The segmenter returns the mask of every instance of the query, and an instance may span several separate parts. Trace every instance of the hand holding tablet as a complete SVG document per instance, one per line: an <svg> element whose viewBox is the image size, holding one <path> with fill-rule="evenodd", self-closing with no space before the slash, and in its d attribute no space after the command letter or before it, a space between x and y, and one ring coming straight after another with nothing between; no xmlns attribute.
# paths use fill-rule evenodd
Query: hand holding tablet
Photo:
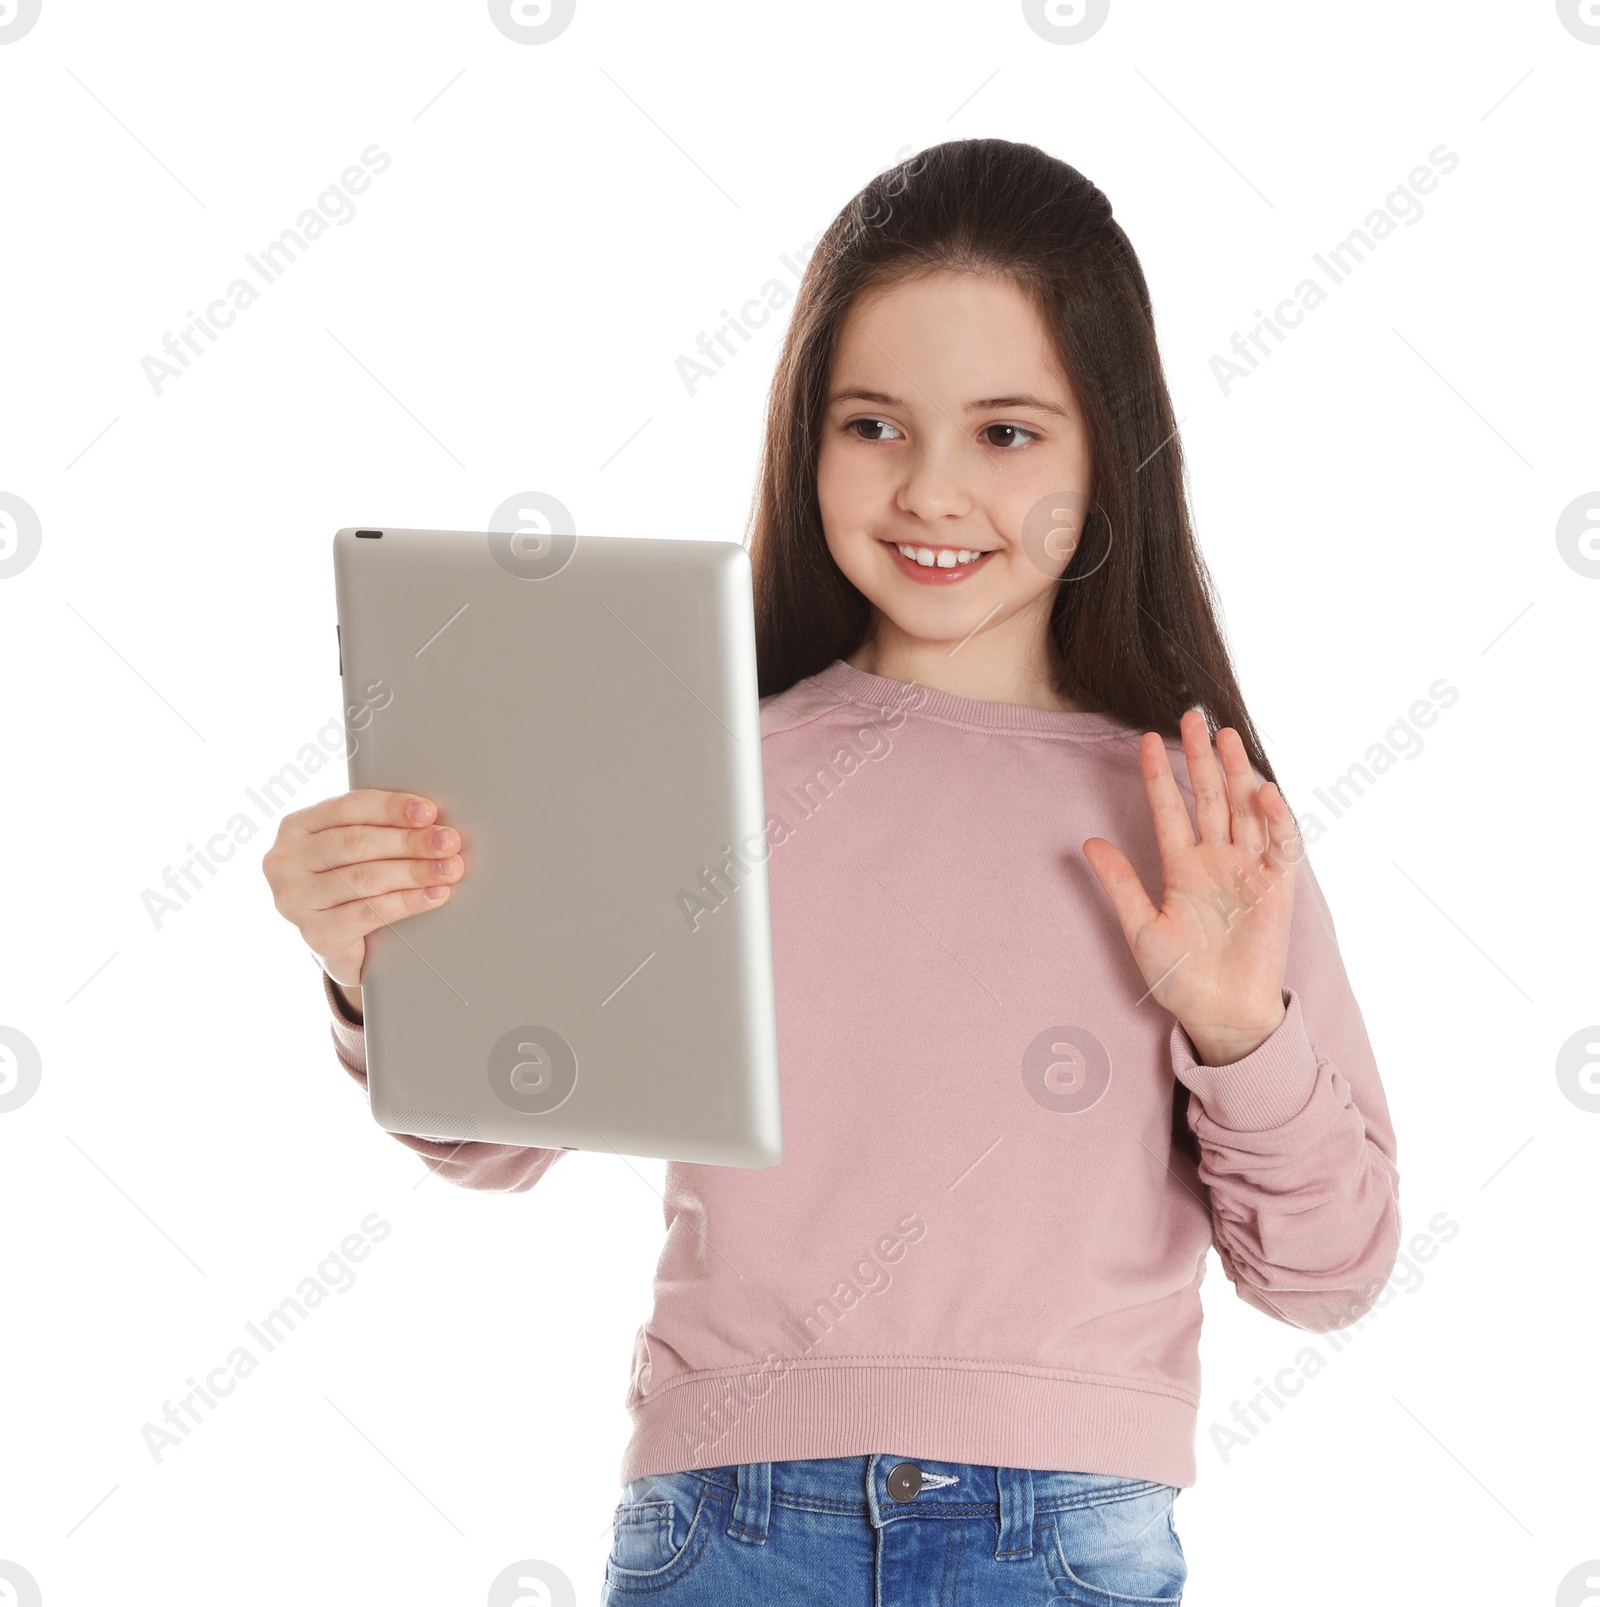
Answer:
<svg viewBox="0 0 1600 1607"><path fill-rule="evenodd" d="M409 793L368 789L349 792L284 816L277 841L262 860L279 912L293 923L352 1008L360 1012L360 984L369 933L408 916L439 906L464 873L459 831L440 822L435 802Z"/></svg>

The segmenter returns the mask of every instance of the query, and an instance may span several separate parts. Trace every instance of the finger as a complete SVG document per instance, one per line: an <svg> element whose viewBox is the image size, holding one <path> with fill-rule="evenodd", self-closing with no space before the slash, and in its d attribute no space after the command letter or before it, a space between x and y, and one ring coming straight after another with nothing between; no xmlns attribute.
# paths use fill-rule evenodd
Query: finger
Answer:
<svg viewBox="0 0 1600 1607"><path fill-rule="evenodd" d="M283 816L280 829L293 833L321 831L331 826L362 824L415 827L433 823L438 818L438 807L432 799L414 793L361 787Z"/></svg>
<svg viewBox="0 0 1600 1607"><path fill-rule="evenodd" d="M1140 759L1158 847L1163 858L1194 845L1195 839L1186 805L1171 770L1163 740L1156 732L1146 732L1140 739Z"/></svg>
<svg viewBox="0 0 1600 1607"><path fill-rule="evenodd" d="M459 880L465 868L461 856L447 856L439 859L407 858L365 861L310 875L295 891L299 907L313 911L327 910L355 900L370 900L398 890L451 884Z"/></svg>
<svg viewBox="0 0 1600 1607"><path fill-rule="evenodd" d="M1292 889L1295 868L1304 854L1304 845L1287 804L1275 784L1266 781L1259 790L1259 797L1266 816L1269 833L1267 857L1287 889Z"/></svg>
<svg viewBox="0 0 1600 1607"><path fill-rule="evenodd" d="M460 833L453 827L438 824L407 829L364 824L335 825L299 838L290 846L300 864L313 873L373 860L442 858L458 853L462 846Z"/></svg>
<svg viewBox="0 0 1600 1607"><path fill-rule="evenodd" d="M333 953L357 943L373 931L423 911L440 907L451 895L450 887L414 888L387 893L371 899L358 899L318 913L301 925L302 936L315 954Z"/></svg>
<svg viewBox="0 0 1600 1607"><path fill-rule="evenodd" d="M1146 924L1160 913L1147 895L1140 879L1125 855L1105 838L1091 838L1082 843L1082 851L1117 917L1130 947Z"/></svg>
<svg viewBox="0 0 1600 1607"><path fill-rule="evenodd" d="M1218 731L1217 748L1222 758L1231 810L1230 823L1232 842L1250 852L1259 854L1265 851L1268 839L1266 820L1258 799L1259 783L1238 732L1233 727L1225 727Z"/></svg>
<svg viewBox="0 0 1600 1607"><path fill-rule="evenodd" d="M1217 763L1205 718L1199 711L1189 710L1182 716L1180 727L1191 788L1195 799L1195 812L1199 838L1201 842L1224 843L1230 841L1230 804L1222 773Z"/></svg>

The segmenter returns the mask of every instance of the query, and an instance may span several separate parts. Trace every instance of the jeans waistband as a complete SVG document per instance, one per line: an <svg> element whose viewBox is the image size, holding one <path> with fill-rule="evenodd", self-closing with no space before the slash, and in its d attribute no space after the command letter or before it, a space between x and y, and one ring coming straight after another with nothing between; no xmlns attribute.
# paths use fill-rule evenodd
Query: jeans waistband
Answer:
<svg viewBox="0 0 1600 1607"><path fill-rule="evenodd" d="M775 1494L789 1504L860 1517L875 1528L910 1519L994 1517L1000 1530L996 1556L1030 1557L1036 1516L1138 1496L1166 1486L1153 1481L1096 1473L1005 1468L876 1453L860 1456L751 1463L699 1469L680 1475L707 1483L732 1501L725 1528L731 1537L758 1545L768 1537Z"/></svg>

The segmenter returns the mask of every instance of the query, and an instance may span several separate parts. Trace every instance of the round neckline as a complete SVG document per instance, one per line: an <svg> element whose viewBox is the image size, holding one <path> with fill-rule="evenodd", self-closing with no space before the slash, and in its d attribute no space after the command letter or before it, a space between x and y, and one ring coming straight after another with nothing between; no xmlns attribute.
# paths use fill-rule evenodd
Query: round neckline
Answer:
<svg viewBox="0 0 1600 1607"><path fill-rule="evenodd" d="M810 678L813 684L850 701L986 731L1008 731L1088 737L1130 734L1132 728L1112 715L1091 712L1044 709L1026 705L967 697L861 670L840 657Z"/></svg>

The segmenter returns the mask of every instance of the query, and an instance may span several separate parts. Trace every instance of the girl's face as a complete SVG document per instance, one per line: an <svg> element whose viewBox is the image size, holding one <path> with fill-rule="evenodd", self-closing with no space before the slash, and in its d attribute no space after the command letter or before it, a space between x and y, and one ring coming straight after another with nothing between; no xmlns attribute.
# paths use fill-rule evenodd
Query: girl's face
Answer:
<svg viewBox="0 0 1600 1607"><path fill-rule="evenodd" d="M943 271L869 293L852 306L841 329L830 377L818 471L819 500L828 548L841 570L875 607L872 639L882 650L921 657L937 643L950 652L983 629L986 648L1037 647L1045 632L1056 583L1071 556L1088 504L1091 463L1077 399L1034 306L1012 280Z"/></svg>

